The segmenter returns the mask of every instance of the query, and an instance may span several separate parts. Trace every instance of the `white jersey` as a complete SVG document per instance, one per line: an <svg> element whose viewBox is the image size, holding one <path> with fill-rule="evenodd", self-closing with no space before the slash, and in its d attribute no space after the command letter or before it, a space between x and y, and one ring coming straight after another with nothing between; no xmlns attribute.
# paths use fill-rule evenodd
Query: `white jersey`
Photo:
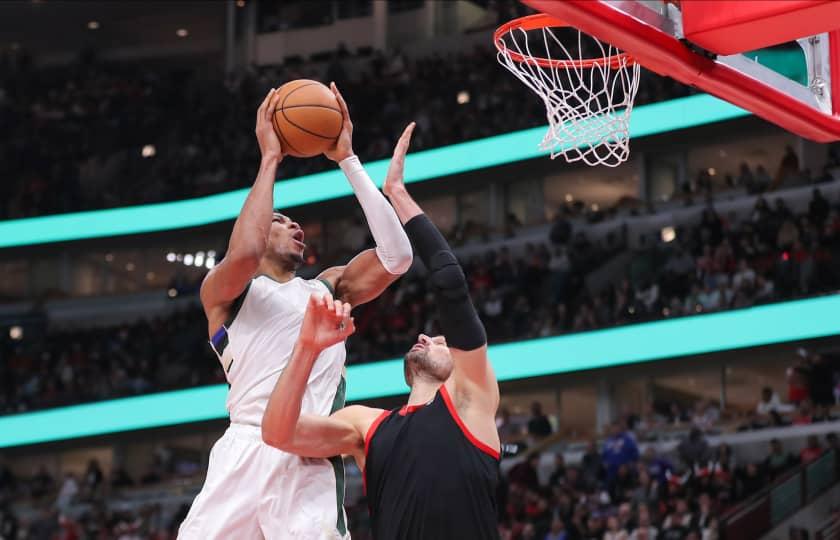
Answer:
<svg viewBox="0 0 840 540"><path fill-rule="evenodd" d="M227 405L232 423L259 426L272 391L279 376L288 363L297 340L310 295L331 292L326 284L319 280L307 280L297 277L282 284L262 274L251 281L243 296L234 303L228 323L213 336L212 343L218 355L230 386ZM301 413L327 416L344 405L344 387L343 374L346 352L343 341L323 351L319 356L312 370L302 402Z"/></svg>
<svg viewBox="0 0 840 540"><path fill-rule="evenodd" d="M344 509L344 470L341 456L325 459L306 459L268 446L262 440L260 426L269 398L279 376L289 362L310 296L328 292L329 286L321 281L296 278L281 284L265 276L258 276L251 281L245 292L233 304L228 322L210 340L224 367L230 387L227 404L232 424L212 448L204 484L179 530L178 540L217 540L242 539L281 540L349 540ZM301 413L326 416L344 405L344 342L322 351L314 366L303 399Z"/></svg>

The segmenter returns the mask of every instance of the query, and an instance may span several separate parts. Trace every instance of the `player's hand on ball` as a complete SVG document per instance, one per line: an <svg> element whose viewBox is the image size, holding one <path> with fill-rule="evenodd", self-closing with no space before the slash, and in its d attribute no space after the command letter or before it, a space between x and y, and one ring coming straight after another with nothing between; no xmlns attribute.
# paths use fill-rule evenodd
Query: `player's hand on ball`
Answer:
<svg viewBox="0 0 840 540"><path fill-rule="evenodd" d="M409 147L412 134L415 127L415 122L411 122L405 129L397 143L391 160L389 166L383 188L383 192L390 198L397 190L404 189L404 169L405 157Z"/></svg>
<svg viewBox="0 0 840 540"><path fill-rule="evenodd" d="M323 153L329 159L337 163L348 157L354 155L352 144L352 137L353 127L348 108L346 103L334 82L331 82L330 88L334 94L341 110L343 119L342 129L334 145L328 150Z"/></svg>
<svg viewBox="0 0 840 540"><path fill-rule="evenodd" d="M282 160L283 154L280 140L275 131L273 125L273 116L279 94L273 87L268 93L257 111L256 125L255 132L263 159L271 159Z"/></svg>
<svg viewBox="0 0 840 540"><path fill-rule="evenodd" d="M350 315L351 311L351 304L338 300L334 300L329 293L322 296L311 295L300 331L299 341L304 345L320 351L343 341L355 331L354 320Z"/></svg>

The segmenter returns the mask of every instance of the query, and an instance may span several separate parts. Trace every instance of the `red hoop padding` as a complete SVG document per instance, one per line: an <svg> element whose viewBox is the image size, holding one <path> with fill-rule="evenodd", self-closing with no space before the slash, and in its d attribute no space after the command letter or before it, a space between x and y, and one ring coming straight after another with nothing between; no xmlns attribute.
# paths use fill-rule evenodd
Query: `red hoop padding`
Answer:
<svg viewBox="0 0 840 540"><path fill-rule="evenodd" d="M534 57L528 57L510 49L505 45L503 37L514 30L521 30L525 31L549 28L557 28L572 27L570 25L557 18L544 13L540 13L514 19L500 26L494 33L494 44L499 52L508 56L516 62L534 64L547 68L558 68L562 69L577 68L588 68L606 65L612 69L616 69L635 64L635 60L627 53L622 53L600 58L573 60L563 60Z"/></svg>

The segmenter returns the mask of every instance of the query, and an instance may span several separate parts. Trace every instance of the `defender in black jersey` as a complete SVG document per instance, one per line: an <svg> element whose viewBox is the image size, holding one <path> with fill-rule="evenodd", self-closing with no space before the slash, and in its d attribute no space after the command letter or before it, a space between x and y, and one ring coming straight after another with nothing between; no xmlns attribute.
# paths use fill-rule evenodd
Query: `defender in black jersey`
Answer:
<svg viewBox="0 0 840 540"><path fill-rule="evenodd" d="M484 540L498 538L495 501L500 444L494 420L499 400L498 384L487 354L485 331L471 302L462 269L441 234L406 191L403 181L403 159L414 124L403 133L383 187L424 265L435 293L442 336L432 337L421 335L405 356L404 374L411 391L406 406L390 411L360 406L345 407L327 417L300 414L302 396L320 351L344 339L354 329L349 306L330 297L311 298L291 360L278 381L263 418L262 431L265 443L305 457L328 457L340 454L353 455L362 471L372 519L373 536L378 540Z"/></svg>

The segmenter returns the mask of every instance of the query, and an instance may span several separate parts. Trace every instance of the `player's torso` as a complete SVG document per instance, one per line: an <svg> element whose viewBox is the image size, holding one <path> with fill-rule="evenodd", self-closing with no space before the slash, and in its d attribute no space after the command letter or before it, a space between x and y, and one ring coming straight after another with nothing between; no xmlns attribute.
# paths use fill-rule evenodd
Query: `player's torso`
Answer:
<svg viewBox="0 0 840 540"><path fill-rule="evenodd" d="M365 480L375 538L461 540L497 538L496 490L498 481L498 457L478 448L459 426L440 391L429 404L419 407L392 411L375 429L370 437L365 467Z"/></svg>
<svg viewBox="0 0 840 540"><path fill-rule="evenodd" d="M323 294L329 291L321 281L296 278L284 283L277 282L266 276L257 276L251 282L243 298L234 304L225 337L214 336L214 343L230 386L227 403L232 422L259 425L269 397L278 377L289 361L298 336L309 297L313 294ZM301 413L327 415L344 404L343 368L346 354L344 343L338 343L321 353L312 371L302 403Z"/></svg>

